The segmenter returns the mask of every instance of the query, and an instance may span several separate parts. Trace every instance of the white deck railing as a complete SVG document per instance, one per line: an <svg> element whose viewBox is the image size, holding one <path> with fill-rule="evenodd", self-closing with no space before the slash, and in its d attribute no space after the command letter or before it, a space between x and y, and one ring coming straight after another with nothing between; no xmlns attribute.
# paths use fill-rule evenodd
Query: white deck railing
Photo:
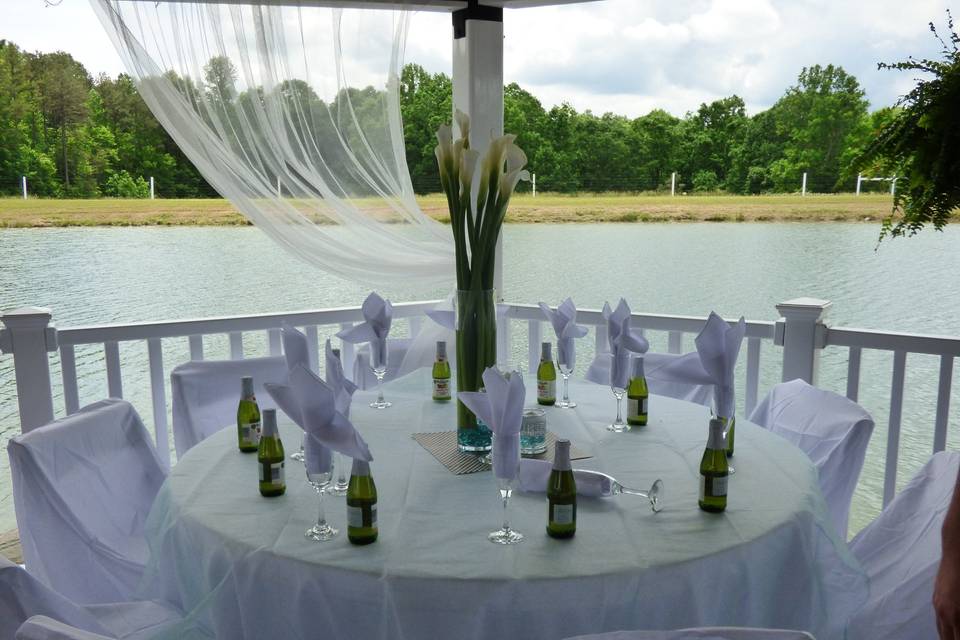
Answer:
<svg viewBox="0 0 960 640"><path fill-rule="evenodd" d="M102 345L108 393L112 397L124 397L119 343L145 341L147 348L152 409L158 451L169 463L168 382L161 339L186 339L191 360L204 359L204 336L227 335L231 359L243 359L245 335L265 331L270 355L282 354L279 327L283 321L305 329L310 345L312 363L318 363L318 327L346 327L363 319L358 307L297 312L189 320L57 328L50 323L52 316L48 309L26 308L0 315L0 353L13 354L21 429L27 431L54 419L53 392L48 354L59 351L65 413L72 414L80 407L75 351L78 345ZM849 349L846 395L856 402L859 389L861 353L864 349L893 352L893 361L883 500L885 506L895 493L906 360L909 353L938 355L940 359L937 408L934 429L934 452L945 448L954 358L960 354L960 338L829 327L822 321L831 303L802 297L776 306L782 317L777 321L747 321L744 378L737 384L743 393L745 414L750 415L759 398L761 350L765 342L774 358L782 357L782 380L801 378L815 384L821 350L832 347ZM498 349L501 359L511 359L511 333L525 323L530 371L536 369L545 322L537 305L508 304L498 332ZM665 333L667 352L681 353L685 335L698 333L706 320L701 317L643 314L633 314L633 325L648 333ZM411 333L416 333L426 311L435 307L439 301L394 304L395 317L409 319ZM606 349L606 329L599 310L580 310L577 322L593 327L597 350ZM343 344L344 363L349 368L354 356L352 345Z"/></svg>

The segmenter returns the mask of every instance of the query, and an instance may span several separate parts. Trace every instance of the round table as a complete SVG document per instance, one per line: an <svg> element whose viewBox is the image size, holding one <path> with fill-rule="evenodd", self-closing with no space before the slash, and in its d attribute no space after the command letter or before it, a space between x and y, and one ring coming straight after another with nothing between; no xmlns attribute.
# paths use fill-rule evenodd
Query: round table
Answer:
<svg viewBox="0 0 960 640"><path fill-rule="evenodd" d="M577 534L571 541L547 538L544 494L513 494L512 522L527 538L519 545L505 547L488 543L486 534L500 525L500 501L490 472L454 476L410 436L416 432L451 430L455 422L454 405L432 403L428 378L415 374L385 386L393 407L378 412L367 407L373 393L356 394L351 416L375 455L371 468L378 488L379 541L363 548L347 543L344 498L326 496L327 520L341 532L333 541L318 543L303 538L316 516L317 499L298 462L286 461L287 494L278 498L262 498L257 491L256 457L238 452L234 429L224 429L191 449L174 468L154 504L148 523L151 585L156 595L173 599L228 638L559 638L605 630L725 625L807 629L823 640L839 636L848 617L866 597L866 578L830 525L813 466L803 453L782 439L743 420L739 421L727 511L709 514L697 507L698 470L707 435L707 408L659 396L649 399L650 424L619 435L604 430L616 407L609 389L584 383L570 386L577 409L547 408L548 428L593 457L573 462L575 467L602 470L628 486L647 487L658 477L665 482L665 509L654 515L643 498L628 496L579 500ZM299 444L299 429L288 423L280 427L288 454ZM527 383L531 404L536 385Z"/></svg>

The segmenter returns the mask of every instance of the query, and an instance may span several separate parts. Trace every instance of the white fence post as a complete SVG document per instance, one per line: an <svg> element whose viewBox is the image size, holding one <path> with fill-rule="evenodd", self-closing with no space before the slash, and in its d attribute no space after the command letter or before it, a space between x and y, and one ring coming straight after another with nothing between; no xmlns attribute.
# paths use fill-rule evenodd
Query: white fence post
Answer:
<svg viewBox="0 0 960 640"><path fill-rule="evenodd" d="M859 196L861 191L862 175L861 173L858 173L857 181L856 186L856 195Z"/></svg>
<svg viewBox="0 0 960 640"><path fill-rule="evenodd" d="M536 175L534 172L532 175L532 197L536 197Z"/></svg>
<svg viewBox="0 0 960 640"><path fill-rule="evenodd" d="M27 187L27 181L26 176L22 176L22 195L24 200L26 200L28 196Z"/></svg>
<svg viewBox="0 0 960 640"><path fill-rule="evenodd" d="M807 180L807 172L804 172L802 178L802 190L801 195L805 196L806 192Z"/></svg>
<svg viewBox="0 0 960 640"><path fill-rule="evenodd" d="M673 172L671 176L671 196L674 196L675 194L676 176L676 172Z"/></svg>
<svg viewBox="0 0 960 640"><path fill-rule="evenodd" d="M826 326L823 321L831 305L830 301L812 298L798 298L775 305L781 317L776 326L775 343L784 347L783 358L782 382L800 378L811 384L816 384L818 372L820 352L825 345L826 333Z"/></svg>
<svg viewBox="0 0 960 640"><path fill-rule="evenodd" d="M897 178L898 177L894 176L891 182L890 195L893 196L895 195L895 190Z"/></svg>
<svg viewBox="0 0 960 640"><path fill-rule="evenodd" d="M52 315L50 309L35 307L26 307L4 313L0 318L5 329L0 332L0 352L13 354L18 403L22 432L26 432L50 422L54 417L48 353L57 349L56 329L50 324Z"/></svg>
<svg viewBox="0 0 960 640"><path fill-rule="evenodd" d="M154 178L152 175L150 178L150 198L151 200L155 199L155 185Z"/></svg>

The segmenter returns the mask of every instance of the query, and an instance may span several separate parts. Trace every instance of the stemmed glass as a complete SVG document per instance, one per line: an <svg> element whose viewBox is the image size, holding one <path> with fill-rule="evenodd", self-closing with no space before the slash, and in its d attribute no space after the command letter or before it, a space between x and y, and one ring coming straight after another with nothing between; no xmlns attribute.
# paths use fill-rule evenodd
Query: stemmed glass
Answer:
<svg viewBox="0 0 960 640"><path fill-rule="evenodd" d="M562 408L574 408L578 405L569 399L569 379L573 372L573 367L568 365L566 362L560 362L561 358L558 357L558 368L563 380L563 395L562 400L558 401L555 406Z"/></svg>
<svg viewBox="0 0 960 640"><path fill-rule="evenodd" d="M341 497L346 495L349 485L345 472L345 467L343 463L343 459L341 454L337 453L336 463L335 466L338 470L338 474L336 482L333 485L326 488L325 493L335 496Z"/></svg>
<svg viewBox="0 0 960 640"><path fill-rule="evenodd" d="M371 367L377 380L378 390L378 398L369 406L376 409L384 409L389 407L393 404L385 400L383 393L383 381L387 368L387 356L388 349L385 344L381 350L379 340L370 341Z"/></svg>
<svg viewBox="0 0 960 640"><path fill-rule="evenodd" d="M492 434L493 469L503 507L503 524L501 528L488 534L488 540L494 543L504 545L516 544L522 542L524 538L523 534L512 529L509 520L509 502L513 491L518 484L520 463L519 446L520 448L519 433L511 436L501 436L497 434ZM516 456L498 454L498 444L501 449L508 448L512 445L516 447ZM505 440L497 441L501 438L508 438L516 442L510 442ZM506 462L507 468L502 468Z"/></svg>
<svg viewBox="0 0 960 640"><path fill-rule="evenodd" d="M656 480L647 491L627 487L611 477L611 495L627 494L640 496L648 499L650 503L652 511L656 512L660 511L663 507L662 503L664 498L663 483L661 479Z"/></svg>
<svg viewBox="0 0 960 640"><path fill-rule="evenodd" d="M331 482L333 470L329 453L319 456L320 460L314 460L314 456L310 455L306 458L306 473L308 482L317 492L319 499L317 523L305 532L305 537L317 541L328 541L337 535L339 531L332 527L326 522L323 498L325 490Z"/></svg>
<svg viewBox="0 0 960 640"><path fill-rule="evenodd" d="M624 421L622 417L622 399L626 392L626 389L613 386L610 387L617 401L617 412L615 421L611 424L607 425L606 429L613 432L620 433L629 430L630 426L626 423Z"/></svg>

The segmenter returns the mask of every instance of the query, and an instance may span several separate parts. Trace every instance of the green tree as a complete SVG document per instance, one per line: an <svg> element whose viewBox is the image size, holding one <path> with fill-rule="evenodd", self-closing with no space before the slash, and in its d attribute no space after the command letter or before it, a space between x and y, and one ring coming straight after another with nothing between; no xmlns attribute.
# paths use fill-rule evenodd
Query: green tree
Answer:
<svg viewBox="0 0 960 640"><path fill-rule="evenodd" d="M59 157L65 190L70 191L70 168L68 150L71 137L71 129L82 122L88 115L87 102L91 81L84 67L63 51L50 54L41 54L35 61L39 77L39 87L41 95L41 107L45 120L57 130L60 153Z"/></svg>
<svg viewBox="0 0 960 640"><path fill-rule="evenodd" d="M960 206L960 83L960 38L954 29L953 17L947 12L949 36L945 42L931 22L930 30L942 45L941 60L909 59L905 62L878 65L882 69L918 71L926 73L930 77L920 79L915 87L898 102L900 107L855 162L855 166L865 169L878 164L893 171L903 178L895 194L892 215L884 221L880 237L913 235L929 224L939 231L948 223L952 212Z"/></svg>

